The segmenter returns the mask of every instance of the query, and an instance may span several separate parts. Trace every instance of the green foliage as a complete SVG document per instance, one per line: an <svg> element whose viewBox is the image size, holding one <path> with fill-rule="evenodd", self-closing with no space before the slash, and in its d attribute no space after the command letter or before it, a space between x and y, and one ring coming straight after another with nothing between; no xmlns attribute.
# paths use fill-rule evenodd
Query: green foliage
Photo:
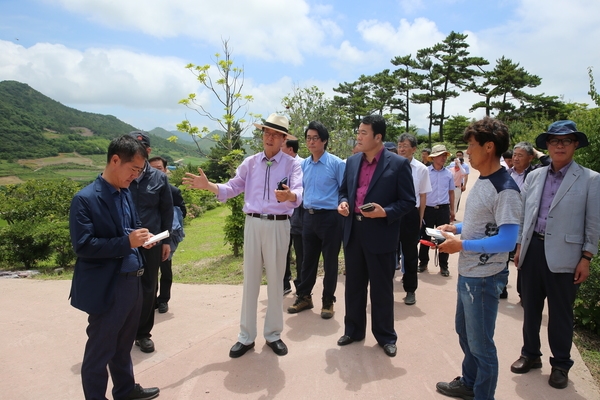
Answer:
<svg viewBox="0 0 600 400"><path fill-rule="evenodd" d="M33 267L39 262L49 259L52 253L51 240L49 236L35 224L27 221L19 221L0 230L0 261L10 266L23 266L28 269Z"/></svg>
<svg viewBox="0 0 600 400"><path fill-rule="evenodd" d="M588 138L589 146L576 150L575 155L575 161L593 170L600 172L600 157L597 156L600 154L600 108L595 108L590 110L578 110L572 113L569 118L573 120L577 125L578 130L585 133Z"/></svg>
<svg viewBox="0 0 600 400"><path fill-rule="evenodd" d="M231 210L231 214L227 216L225 220L224 231L225 236L223 241L227 244L230 244L234 257L239 257L243 248L244 238L244 233L245 215L242 210L244 203L244 194L237 195L238 196L228 199L226 204Z"/></svg>
<svg viewBox="0 0 600 400"><path fill-rule="evenodd" d="M58 180L31 180L22 184L5 186L0 191L0 215L8 222L8 226L0 229L0 261L11 266L25 265L28 269L41 261L47 260L54 255L57 265L64 267L72 263L75 258L71 245L68 223L68 216L71 199L80 188L80 184L68 179Z"/></svg>
<svg viewBox="0 0 600 400"><path fill-rule="evenodd" d="M444 129L446 136L446 143L451 143L455 145L464 145L463 134L465 130L471 122L467 117L457 115L451 117L446 121L444 125Z"/></svg>
<svg viewBox="0 0 600 400"><path fill-rule="evenodd" d="M110 140L120 135L126 134L136 128L119 120L113 116L82 112L65 106L49 98L25 84L14 81L1 81L0 86L0 143L0 159L9 160L38 158L56 156L60 153L76 153L84 155L105 154ZM184 155L194 154L194 146L171 143L163 138L151 136L152 146L155 153L177 159Z"/></svg>
<svg viewBox="0 0 600 400"><path fill-rule="evenodd" d="M597 334L600 334L600 260L595 256L590 265L590 276L585 282L580 285L574 307L575 322L579 325Z"/></svg>
<svg viewBox="0 0 600 400"><path fill-rule="evenodd" d="M588 67L588 68L589 83L590 89L588 93L592 99L596 106L600 107L600 96L597 91L595 85L593 74L592 67Z"/></svg>
<svg viewBox="0 0 600 400"><path fill-rule="evenodd" d="M59 181L37 180L31 180L21 184L5 186L0 192L0 215L10 224L19 221L56 221L65 220L68 216L70 202L73 196L80 188L80 184L68 179L64 179Z"/></svg>

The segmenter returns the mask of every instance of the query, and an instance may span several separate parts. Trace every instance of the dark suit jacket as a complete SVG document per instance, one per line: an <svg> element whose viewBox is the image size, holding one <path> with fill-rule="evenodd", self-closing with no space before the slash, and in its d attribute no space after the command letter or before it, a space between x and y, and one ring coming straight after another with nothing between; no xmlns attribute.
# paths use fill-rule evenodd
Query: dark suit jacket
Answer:
<svg viewBox="0 0 600 400"><path fill-rule="evenodd" d="M123 229L121 219L110 190L100 176L95 181L76 194L71 203L69 219L72 245L77 256L70 294L72 306L91 314L100 313L106 310L114 299L114 289L117 276L120 270L123 258L131 252L129 240ZM127 198L137 228L141 227L132 199L128 194Z"/></svg>
<svg viewBox="0 0 600 400"><path fill-rule="evenodd" d="M398 244L400 224L400 218L416 206L414 188L410 164L408 160L389 151L384 150L379 160L365 197L365 203L372 202L379 204L386 210L387 218L366 218L361 222L354 221L354 213L359 171L363 153L357 153L347 159L345 172L339 193L339 203L345 202L349 203L350 216L344 218L344 246L347 246L350 236L351 230L356 223L360 223L362 228L369 229L370 234L367 239L367 247L375 254L395 252Z"/></svg>

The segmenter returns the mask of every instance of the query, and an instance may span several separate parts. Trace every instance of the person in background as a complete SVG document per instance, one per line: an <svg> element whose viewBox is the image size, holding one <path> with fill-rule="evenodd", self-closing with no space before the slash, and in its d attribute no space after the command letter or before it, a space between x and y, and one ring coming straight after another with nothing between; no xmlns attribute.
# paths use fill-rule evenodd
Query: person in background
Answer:
<svg viewBox="0 0 600 400"><path fill-rule="evenodd" d="M509 174L513 180L517 183L519 189L522 189L527 175L533 170L539 167L549 165L551 160L549 156L537 150L528 142L521 142L514 145L512 159L513 167L508 169ZM517 292L520 298L521 296L521 284L520 271L517 269ZM516 249L516 245L514 250L509 253L509 257L507 261L507 268L510 261L514 261L514 256ZM508 292L506 287L505 287L500 297L502 299L508 298ZM541 162L533 166L531 163L535 157Z"/></svg>
<svg viewBox="0 0 600 400"><path fill-rule="evenodd" d="M244 192L244 202L243 211L246 215L244 231L244 284L238 340L231 348L229 354L230 358L238 358L254 347L257 334L257 310L263 267L266 272L267 281L268 302L263 333L267 344L276 355L283 356L288 354L288 348L281 338L283 327L283 288L282 284L290 235L290 219L294 209L302 204L302 172L300 164L293 158L280 149L286 140L298 140L288 133L289 123L287 118L274 113L269 116L263 124L253 124L263 132L263 151L246 158L237 169L235 176L226 183L218 184L209 181L201 168L198 175L187 173L182 183L192 188L208 190L217 195L217 199L223 202ZM287 184L281 182L285 177Z"/></svg>
<svg viewBox="0 0 600 400"><path fill-rule="evenodd" d="M70 205L69 222L71 241L77 258L74 270L70 295L72 306L88 313L87 339L81 370L81 378L85 399L106 399L109 371L113 382L112 396L116 399L152 399L159 395L159 388L143 388L135 382L131 352L132 345L135 339L142 305L142 291L141 276L145 273L139 248L153 235L147 228L142 228L135 206L128 189L132 181L144 171L148 155L144 145L127 135L112 140L108 146L107 162L101 175L75 195Z"/></svg>
<svg viewBox="0 0 600 400"><path fill-rule="evenodd" d="M509 169L513 167L512 158L513 154L512 150L507 150L507 151L503 153L500 161L501 165L505 167L507 169Z"/></svg>
<svg viewBox="0 0 600 400"><path fill-rule="evenodd" d="M468 164L466 163L465 162L464 155L463 151L459 150L456 153L456 157L459 158L462 167L464 171L463 180L462 184L461 185L461 191L463 192L466 190L469 176L470 172L470 168ZM456 202L456 211L458 212L460 204L460 196L459 198Z"/></svg>
<svg viewBox="0 0 600 400"><path fill-rule="evenodd" d="M591 259L597 253L600 232L600 175L596 172L580 166L573 159L576 149L588 146L587 135L577 130L576 124L568 119L551 123L548 130L536 137L536 146L541 149L547 149L552 160L550 165L529 172L523 187L523 212L514 260L521 272L522 294L522 304L524 309L523 330L523 343L520 358L511 365L511 372L519 374L527 373L533 368L542 368L540 334L543 310L546 300L548 305L548 341L552 355L550 359L551 371L548 382L550 386L559 389L568 387L568 373L574 363L570 356L572 344L574 320L573 308L578 288L589 276Z"/></svg>
<svg viewBox="0 0 600 400"><path fill-rule="evenodd" d="M455 220L454 204L455 184L451 173L448 169L444 167L447 159L451 154L447 151L445 145L437 145L433 147L432 152L429 157L432 163L428 168L432 190L427 196L424 217L426 227L432 228L450 223ZM423 272L428 269L429 255L429 246L421 244L419 252L419 261L418 272ZM441 276L449 277L448 261L449 257L447 253L439 252L438 258ZM422 237L426 240L431 241L431 238L424 232Z"/></svg>
<svg viewBox="0 0 600 400"><path fill-rule="evenodd" d="M187 210L180 189L173 185L169 184L173 200L174 208L173 223L171 233L170 253L167 259L160 263L160 273L159 290L156 302L156 306L159 313L166 313L169 308L168 303L171 297L171 290L173 278L172 265L172 258L179 244L185 236L183 228L183 221L187 213ZM159 156L148 159L150 166L166 174L167 170L167 160Z"/></svg>
<svg viewBox="0 0 600 400"><path fill-rule="evenodd" d="M508 252L513 248L517 238L522 207L518 187L499 162L501 154L509 147L508 127L499 120L486 117L466 127L463 137L468 144L467 152L472 167L480 172L480 176L473 186L466 201L467 212L462 223L444 225L439 228L446 240L439 245L439 251L446 253L459 253L458 268L457 299L455 327L464 356L462 363L462 375L450 382L437 382L436 389L444 395L466 399L494 400L499 368L496 346L493 339L499 303L499 296L507 281L508 273L505 263Z"/></svg>
<svg viewBox="0 0 600 400"><path fill-rule="evenodd" d="M290 220L290 224L291 228L290 233L290 241L286 261L286 268L283 281L284 293L283 291L284 296L292 292L290 281L292 276L291 271L291 262L292 244L294 248L296 267L296 277L294 280L294 284L296 291L301 281L301 271L303 259L302 226L303 208L301 204L300 206L295 208ZM294 158L299 164L304 159L298 155L299 147L299 141L287 139L282 146L282 151Z"/></svg>
<svg viewBox="0 0 600 400"><path fill-rule="evenodd" d="M153 168L147 162L144 171L130 184L130 190L142 223L146 227L154 234L172 230L173 223L173 200L167 176L163 173ZM172 237L168 237L159 244L149 249L142 249L145 273L142 277L143 297L143 302L135 345L140 347L141 352L150 353L156 350L151 334L154 324L156 301L160 263L170 257ZM143 144L149 156L151 152L150 139L148 133L143 131L133 131L128 134Z"/></svg>
<svg viewBox="0 0 600 400"><path fill-rule="evenodd" d="M458 211L458 204L460 200L463 189L463 181L466 174L458 157L452 158L451 159L448 169L452 174L455 187L454 194L455 192L454 201L456 206L455 213Z"/></svg>
<svg viewBox="0 0 600 400"><path fill-rule="evenodd" d="M432 190L428 171L426 166L413 157L417 149L417 141L415 137L408 133L402 133L398 140L398 154L408 159L410 163L415 193L416 207L403 216L400 223L401 226L399 238L399 253L402 254L402 262L404 273L402 278L403 288L407 294L403 301L407 305L414 305L416 302L416 290L418 286L418 279L417 275L418 263L418 245L420 237L420 233L425 210L427 194Z"/></svg>
<svg viewBox="0 0 600 400"><path fill-rule="evenodd" d="M431 160L430 162L429 157L431 153L431 149L427 148L424 148L421 152L421 161L424 165L428 167L431 165Z"/></svg>

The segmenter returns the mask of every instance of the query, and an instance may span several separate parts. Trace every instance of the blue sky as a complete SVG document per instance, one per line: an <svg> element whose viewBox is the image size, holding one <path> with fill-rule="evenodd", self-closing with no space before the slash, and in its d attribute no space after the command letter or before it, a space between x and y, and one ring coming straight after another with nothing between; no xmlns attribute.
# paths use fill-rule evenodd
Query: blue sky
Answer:
<svg viewBox="0 0 600 400"><path fill-rule="evenodd" d="M204 104L218 114L213 98L199 86L190 72L183 68L188 63L207 64L221 48L221 38L228 39L236 65L243 67L245 74L245 93L255 96L248 111L264 115L282 110L281 99L296 87L317 86L331 98L339 83L355 81L361 74L370 75L392 67L390 59L408 54L442 41L451 30L468 34L471 55L485 57L494 65L496 59L505 56L542 78L542 85L532 92L562 96L565 101L590 103L587 66L595 67L596 80L600 81L600 0L479 0L382 0L371 2L329 0L168 0L3 0L0 4L0 80L18 80L64 104L81 110L112 115L138 128L150 130L158 126L171 130L187 116L194 125L217 128L177 103L194 91ZM482 116L467 111L479 98L465 94L447 104L450 115ZM427 127L426 106L416 106L412 109L414 125Z"/></svg>

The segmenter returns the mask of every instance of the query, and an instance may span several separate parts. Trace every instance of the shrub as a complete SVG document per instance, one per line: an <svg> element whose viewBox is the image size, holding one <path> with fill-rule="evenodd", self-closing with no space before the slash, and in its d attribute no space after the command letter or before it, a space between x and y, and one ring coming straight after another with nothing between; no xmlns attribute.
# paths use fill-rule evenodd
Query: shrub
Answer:
<svg viewBox="0 0 600 400"><path fill-rule="evenodd" d="M590 267L590 276L585 282L581 284L575 302L574 312L575 316L575 322L579 325L595 333L600 335L600 261L596 256L592 261Z"/></svg>
<svg viewBox="0 0 600 400"><path fill-rule="evenodd" d="M19 221L0 230L0 257L2 261L18 268L22 265L26 268L32 268L40 261L49 259L52 253L51 240L49 235L37 228L36 224L24 221Z"/></svg>

